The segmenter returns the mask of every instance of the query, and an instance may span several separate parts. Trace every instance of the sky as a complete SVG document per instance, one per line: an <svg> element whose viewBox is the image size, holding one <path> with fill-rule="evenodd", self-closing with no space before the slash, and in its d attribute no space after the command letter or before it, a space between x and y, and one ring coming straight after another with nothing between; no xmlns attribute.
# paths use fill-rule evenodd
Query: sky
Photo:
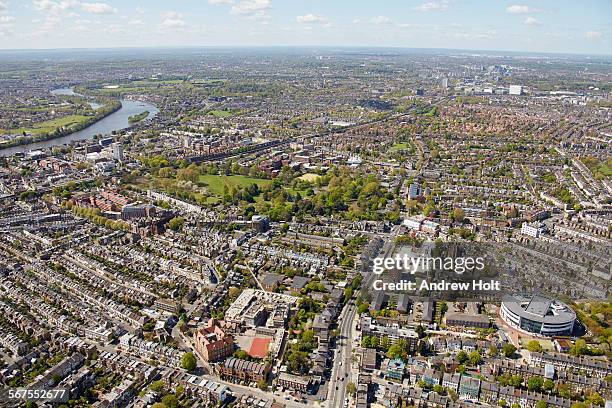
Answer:
<svg viewBox="0 0 612 408"><path fill-rule="evenodd" d="M435 48L593 54L612 54L612 0L286 0L0 0L0 49L97 48L124 47L213 46L376 46L417 48Z"/></svg>

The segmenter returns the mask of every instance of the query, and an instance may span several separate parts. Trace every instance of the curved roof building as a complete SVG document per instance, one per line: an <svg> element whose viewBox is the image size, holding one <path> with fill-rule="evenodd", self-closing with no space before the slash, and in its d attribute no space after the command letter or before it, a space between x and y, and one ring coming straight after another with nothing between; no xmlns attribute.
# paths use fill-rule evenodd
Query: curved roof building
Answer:
<svg viewBox="0 0 612 408"><path fill-rule="evenodd" d="M500 314L503 320L509 325L515 328L531 333L547 336L568 335L572 332L576 318L575 312L563 302L540 295L518 294L506 297L501 306Z"/></svg>

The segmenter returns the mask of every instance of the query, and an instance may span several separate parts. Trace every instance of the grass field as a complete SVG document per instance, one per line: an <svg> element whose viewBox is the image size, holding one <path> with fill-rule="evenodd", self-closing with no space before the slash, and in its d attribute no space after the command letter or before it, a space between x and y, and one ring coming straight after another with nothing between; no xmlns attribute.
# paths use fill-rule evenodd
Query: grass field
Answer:
<svg viewBox="0 0 612 408"><path fill-rule="evenodd" d="M536 340L538 341L544 350L549 351L554 351L554 346L551 340L547 339L537 338ZM521 347L526 348L528 343L534 338L529 337L527 338L521 337Z"/></svg>
<svg viewBox="0 0 612 408"><path fill-rule="evenodd" d="M224 193L224 186L226 186L230 189L235 186L235 187L240 188L248 186L252 184L256 184L261 187L271 184L271 180L252 178L246 176L238 175L227 176L221 175L200 175L199 181L206 184L210 192L220 197L222 197Z"/></svg>
<svg viewBox="0 0 612 408"><path fill-rule="evenodd" d="M210 115L214 115L213 116L222 118L232 116L232 112L224 110L213 110L209 112Z"/></svg>
<svg viewBox="0 0 612 408"><path fill-rule="evenodd" d="M152 80L144 79L146 80L141 80L131 81L129 84L132 86L145 86L154 87L160 85L167 85L180 84L186 82L182 79L166 80L156 80L150 79Z"/></svg>
<svg viewBox="0 0 612 408"><path fill-rule="evenodd" d="M395 144L389 148L388 152L394 152L411 149L411 145L408 143L397 143Z"/></svg>
<svg viewBox="0 0 612 408"><path fill-rule="evenodd" d="M12 133L19 133L28 132L34 134L42 134L54 131L57 127L68 126L79 123L91 118L90 117L81 115L69 115L64 117L59 118L34 124L30 127L13 129L7 130L7 132Z"/></svg>
<svg viewBox="0 0 612 408"><path fill-rule="evenodd" d="M148 88L156 88L160 86L171 85L176 85L185 83L185 81L181 79L171 80L138 80L120 84L113 84L118 86L115 88L98 88L99 91L106 92L121 91L125 92L130 91L135 91L142 90Z"/></svg>
<svg viewBox="0 0 612 408"><path fill-rule="evenodd" d="M320 176L316 174L312 173L308 173L299 177L299 179L311 182L317 181L316 180L321 177Z"/></svg>
<svg viewBox="0 0 612 408"><path fill-rule="evenodd" d="M102 88L98 89L98 91L104 94L109 94L113 95L117 93L118 92L145 92L147 91L147 87L121 87L121 86L118 88Z"/></svg>

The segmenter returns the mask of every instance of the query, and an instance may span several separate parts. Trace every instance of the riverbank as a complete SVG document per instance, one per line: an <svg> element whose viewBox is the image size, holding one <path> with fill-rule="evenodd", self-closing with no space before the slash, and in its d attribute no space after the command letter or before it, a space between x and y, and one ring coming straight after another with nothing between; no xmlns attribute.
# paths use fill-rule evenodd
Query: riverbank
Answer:
<svg viewBox="0 0 612 408"><path fill-rule="evenodd" d="M150 112L148 111L147 111L142 112L142 113L128 117L128 122L131 124L139 122L143 120L148 116Z"/></svg>
<svg viewBox="0 0 612 408"><path fill-rule="evenodd" d="M146 110L150 112L148 118L153 118L158 114L159 110L156 106L150 103L146 102L127 99L121 99L122 108L87 127L79 131L60 137L43 141L20 145L4 149L0 149L0 157L4 157L19 154L23 154L31 150L46 149L56 146L66 145L75 142L93 139L97 135L108 135L129 128L134 125L128 122L128 117L141 113Z"/></svg>
<svg viewBox="0 0 612 408"><path fill-rule="evenodd" d="M35 135L29 135L20 136L2 143L0 143L0 150L6 149L29 144L47 141L63 137L78 132L95 124L110 115L120 110L123 105L120 100L110 99L106 99L104 104L98 107L95 111L95 115L89 117L85 120L76 123L72 123L68 126L59 126L54 131Z"/></svg>

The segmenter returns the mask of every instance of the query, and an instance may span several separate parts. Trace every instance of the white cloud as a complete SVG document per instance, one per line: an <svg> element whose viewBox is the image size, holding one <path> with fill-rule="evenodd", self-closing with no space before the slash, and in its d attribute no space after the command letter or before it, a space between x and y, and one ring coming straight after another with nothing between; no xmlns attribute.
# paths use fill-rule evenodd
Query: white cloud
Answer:
<svg viewBox="0 0 612 408"><path fill-rule="evenodd" d="M0 16L0 37L9 36L13 35L13 30L14 26L13 21L16 19L12 16L8 16L4 15L5 16Z"/></svg>
<svg viewBox="0 0 612 408"><path fill-rule="evenodd" d="M141 14L147 13L146 12L147 10L143 7L141 6L137 6L135 9L136 13Z"/></svg>
<svg viewBox="0 0 612 408"><path fill-rule="evenodd" d="M109 5L105 3L82 3L81 8L85 11L94 14L112 14L117 12L117 10Z"/></svg>
<svg viewBox="0 0 612 408"><path fill-rule="evenodd" d="M268 18L268 12L271 7L271 0L241 0L240 2L232 6L230 13L233 15L237 15L250 18Z"/></svg>
<svg viewBox="0 0 612 408"><path fill-rule="evenodd" d="M603 35L601 32L595 31L587 31L585 35L585 36L587 39L596 40L600 39L604 36Z"/></svg>
<svg viewBox="0 0 612 408"><path fill-rule="evenodd" d="M4 11L8 9L8 1L0 0L0 11Z"/></svg>
<svg viewBox="0 0 612 408"><path fill-rule="evenodd" d="M80 5L79 1L73 0L51 1L53 0L34 0L33 3L34 8L39 11L47 11L55 13L66 10L72 8L78 7Z"/></svg>
<svg viewBox="0 0 612 408"><path fill-rule="evenodd" d="M443 0L439 2L435 1L429 2L424 3L419 6L414 7L415 10L423 12L436 11L444 11L448 9L448 1Z"/></svg>
<svg viewBox="0 0 612 408"><path fill-rule="evenodd" d="M126 23L129 25L138 26L144 25L144 21L139 19L133 19L135 20L130 20Z"/></svg>
<svg viewBox="0 0 612 408"><path fill-rule="evenodd" d="M212 5L228 4L232 4L235 2L232 0L208 0L208 3Z"/></svg>
<svg viewBox="0 0 612 408"><path fill-rule="evenodd" d="M51 13L58 14L71 9L79 8L87 12L94 14L112 14L118 11L107 3L98 2L90 3L86 2L82 3L77 0L63 0L59 1L49 0L34 0L33 3L34 9L38 11L45 11Z"/></svg>
<svg viewBox="0 0 612 408"><path fill-rule="evenodd" d="M182 14L178 13L174 11L169 11L162 14L162 21L160 25L163 28L176 28L183 27L187 25L182 18Z"/></svg>
<svg viewBox="0 0 612 408"><path fill-rule="evenodd" d="M353 24L357 24L361 23L361 19L356 19L352 20L352 22Z"/></svg>
<svg viewBox="0 0 612 408"><path fill-rule="evenodd" d="M42 21L38 19L31 21L36 24L37 30L32 33L33 36L43 35L56 30L59 28L61 20L59 16L56 12L49 12Z"/></svg>
<svg viewBox="0 0 612 408"><path fill-rule="evenodd" d="M522 14L537 13L542 11L542 10L524 5L511 5L506 8L506 12L512 14Z"/></svg>
<svg viewBox="0 0 612 408"><path fill-rule="evenodd" d="M297 16L295 20L299 23L316 24L323 24L327 22L327 20L323 16L311 14L307 14L305 15Z"/></svg>
<svg viewBox="0 0 612 408"><path fill-rule="evenodd" d="M376 16L369 19L369 22L373 24L386 24L391 22L391 20L389 17L383 16Z"/></svg>
<svg viewBox="0 0 612 408"><path fill-rule="evenodd" d="M523 24L532 26L536 26L541 25L541 22L537 19L533 17L529 16L524 20Z"/></svg>

